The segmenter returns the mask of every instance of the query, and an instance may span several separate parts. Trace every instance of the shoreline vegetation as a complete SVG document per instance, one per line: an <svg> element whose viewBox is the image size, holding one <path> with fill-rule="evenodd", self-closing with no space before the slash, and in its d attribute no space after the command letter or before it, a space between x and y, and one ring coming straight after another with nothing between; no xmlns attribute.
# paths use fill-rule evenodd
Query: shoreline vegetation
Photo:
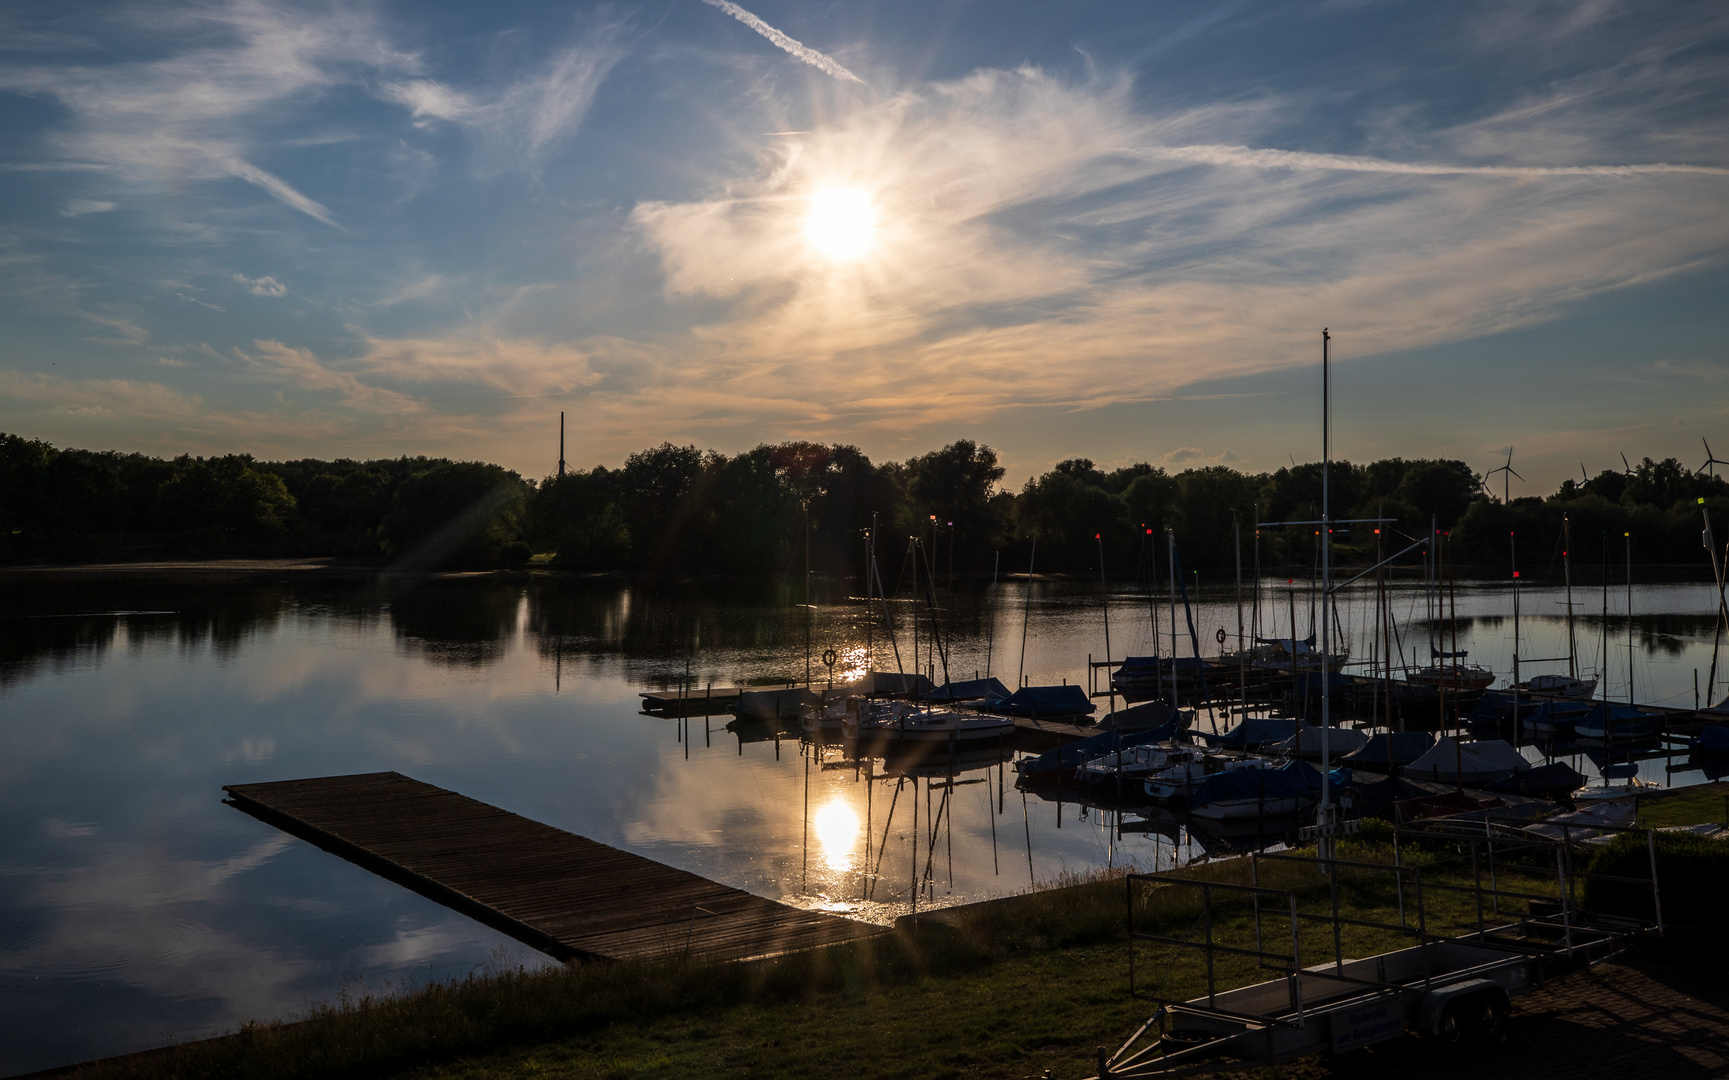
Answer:
<svg viewBox="0 0 1729 1080"><path fill-rule="evenodd" d="M239 1076L263 1080L307 1076L501 1077L687 1075L951 1077L1091 1074L1099 1045L1117 1045L1155 1006L1128 995L1123 868L1049 881L1035 891L900 919L889 935L747 963L707 964L675 960L576 965L532 971L488 966L459 981L376 992L357 984L291 1022L251 1022L235 1033L51 1071L82 1080L187 1080ZM1709 919L1729 858L1729 843L1675 835L1659 845L1659 861L1674 866L1664 903ZM1142 945L1136 961L1168 997L1204 994L1205 964L1197 951ZM1198 933L1199 911L1193 891L1163 889L1137 895L1136 926L1179 938ZM1386 875L1340 878L1340 913L1382 923L1396 919L1397 899ZM1296 891L1300 904L1320 912L1330 902L1327 881L1310 863L1261 863L1258 883ZM1466 893L1433 893L1427 916L1432 934L1475 930L1477 913ZM1721 944L1699 953L1714 937L1678 928L1660 951L1664 962L1688 969L1720 961ZM1680 818L1721 821L1725 811L1724 784L1693 797L1660 800L1661 825ZM1370 821L1360 836L1341 842L1340 858L1390 862L1391 827ZM1404 946L1410 940L1383 928L1347 927L1341 947L1358 957ZM1252 870L1245 857L1160 874L1246 883ZM1254 933L1251 913L1215 907L1211 925L1217 940ZM1268 974L1228 958L1220 961L1220 986L1262 981ZM1304 956L1331 955L1330 929L1304 929ZM1315 1076L1324 1066L1317 1060L1283 1067L1280 1076ZM1406 841L1406 860L1422 851ZM1599 858L1621 857L1611 846Z"/></svg>
<svg viewBox="0 0 1729 1080"><path fill-rule="evenodd" d="M1319 462L1248 475L1221 465L1171 472L1143 463L1107 471L1073 458L1009 492L994 449L965 440L901 462L874 463L855 447L789 441L732 455L667 444L630 455L617 470L601 466L533 480L493 464L434 458L265 462L246 455L173 458L54 447L46 442L0 433L0 565L329 558L411 572L544 566L578 572L780 575L796 572L857 573L863 558L863 530L877 528L879 561L899 565L913 536L937 572L1098 576L1101 554L1109 577L1142 577L1150 552L1163 565L1163 532L1171 530L1186 569L1217 571L1233 564L1240 529L1245 567L1259 550L1263 567L1308 567L1318 539L1312 527L1255 529L1259 522L1302 521L1316 517L1321 487ZM1624 565L1623 534L1631 533L1635 563L1707 568L1700 542L1701 505L1719 520L1729 513L1729 481L1694 473L1672 458L1563 484L1552 494L1501 501L1463 461L1394 459L1331 466L1332 506L1336 518L1387 518L1387 548L1397 550L1435 525L1450 536L1449 558L1457 567L1500 570L1508 564L1508 533L1517 533L1527 578L1559 563L1563 515L1570 523L1576 576L1604 562ZM1374 532L1340 526L1333 537L1339 564L1373 562ZM1422 554L1413 550L1401 562L1420 566Z"/></svg>

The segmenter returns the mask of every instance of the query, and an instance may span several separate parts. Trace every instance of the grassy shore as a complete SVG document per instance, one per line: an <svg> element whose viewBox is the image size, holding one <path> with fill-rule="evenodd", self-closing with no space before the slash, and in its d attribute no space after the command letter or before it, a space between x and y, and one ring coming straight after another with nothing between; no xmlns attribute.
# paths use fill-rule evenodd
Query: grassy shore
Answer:
<svg viewBox="0 0 1729 1080"><path fill-rule="evenodd" d="M252 1024L235 1035L85 1067L75 1075L93 1078L279 1078L309 1076L521 1077L756 1076L962 1077L1083 1076L1093 1073L1097 1047L1119 1044L1155 1007L1128 995L1126 917L1129 889L1118 872L1063 882L1038 892L929 915L879 938L746 964L714 965L668 961L579 966L541 971L496 971L391 997L351 994L291 1023ZM1183 871L1177 876L1244 882L1256 871L1262 884L1295 891L1306 911L1330 911L1331 891L1312 863L1237 860ZM1135 885L1136 925L1185 939L1202 933L1197 889ZM1198 951L1137 945L1139 979L1169 997L1192 997L1205 991L1205 969ZM1390 874L1342 875L1340 911L1357 917L1397 922L1399 901ZM1431 935L1475 928L1476 910L1462 894L1430 893L1425 913ZM1247 901L1215 900L1212 927L1217 937L1253 941L1253 913ZM1347 956L1366 955L1410 942L1386 929L1346 928L1342 945ZM1332 956L1331 930L1310 923L1301 934L1305 964ZM1382 862L1391 856L1384 834L1354 841L1340 856ZM1246 962L1219 963L1220 986L1240 985L1271 976ZM1287 921L1267 919L1268 940L1290 941Z"/></svg>

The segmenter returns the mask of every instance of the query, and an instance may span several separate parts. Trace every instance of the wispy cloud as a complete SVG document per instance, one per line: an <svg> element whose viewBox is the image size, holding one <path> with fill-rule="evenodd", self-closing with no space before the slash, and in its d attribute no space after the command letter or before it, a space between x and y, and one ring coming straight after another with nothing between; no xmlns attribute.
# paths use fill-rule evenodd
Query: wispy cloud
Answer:
<svg viewBox="0 0 1729 1080"><path fill-rule="evenodd" d="M690 415L785 414L788 428L889 430L983 418L1015 405L1093 406L1164 393L1194 381L1266 370L1297 361L1296 335L1330 322L1357 356L1481 335L1549 319L1586 296L1702 266L1729 247L1729 223L1719 211L1729 173L1715 165L1578 162L1535 166L1454 164L1446 135L1432 139L1427 162L1253 147L1253 141L1217 142L1217 133L1266 131L1277 103L1242 103L1161 113L1137 103L1123 80L1073 83L1033 69L982 72L861 107L808 137L766 146L756 174L726 176L711 199L640 204L633 219L661 256L669 293L727 302L691 334L690 359L655 394L660 405ZM829 264L804 243L802 223L812 193L837 184L868 189L879 213L874 251L858 264Z"/></svg>
<svg viewBox="0 0 1729 1080"><path fill-rule="evenodd" d="M482 156L487 172L498 168L501 155L512 166L533 166L547 151L579 130L607 76L625 55L620 22L595 20L576 42L555 50L544 64L500 86L459 89L433 79L419 78L385 81L378 90L383 98L408 108L417 127L439 122L456 124L477 134L488 149Z"/></svg>
<svg viewBox="0 0 1729 1080"><path fill-rule="evenodd" d="M289 103L307 102L370 71L415 71L419 60L392 47L367 11L353 8L292 7L255 0L234 0L225 4L192 8L111 11L93 27L163 46L152 59L78 65L41 62L0 66L0 88L54 98L71 113L70 123L53 135L50 144L62 161L29 163L35 167L109 170L120 185L176 184L191 180L242 179L288 207L333 227L336 216L324 205L256 161L265 138Z"/></svg>
<svg viewBox="0 0 1729 1080"><path fill-rule="evenodd" d="M252 295L263 297L280 297L286 295L287 287L270 275L257 278L249 278L243 274L236 272L232 274L233 280L246 287Z"/></svg>
<svg viewBox="0 0 1729 1080"><path fill-rule="evenodd" d="M321 361L308 349L291 347L277 341L260 340L254 342L251 351L236 349L235 354L263 379L318 392L331 392L341 406L361 412L397 415L418 413L426 410L424 403L397 391L366 384L353 373L334 369Z"/></svg>
<svg viewBox="0 0 1729 1080"><path fill-rule="evenodd" d="M724 12L752 29L779 48L801 61L839 80L863 84L863 80L831 57L807 46L769 24L756 15L729 0L702 0L706 3Z"/></svg>
<svg viewBox="0 0 1729 1080"><path fill-rule="evenodd" d="M75 217L108 212L116 209L118 204L112 201L85 199L70 200L62 209L62 216L69 217Z"/></svg>
<svg viewBox="0 0 1729 1080"><path fill-rule="evenodd" d="M1137 148L1126 152L1204 164L1262 169L1321 170L1427 176L1461 176L1554 177L1577 176L1617 177L1684 173L1729 176L1729 168L1705 165L1661 163L1562 165L1497 165L1399 162L1376 158L1270 149L1255 149L1244 146L1192 145Z"/></svg>

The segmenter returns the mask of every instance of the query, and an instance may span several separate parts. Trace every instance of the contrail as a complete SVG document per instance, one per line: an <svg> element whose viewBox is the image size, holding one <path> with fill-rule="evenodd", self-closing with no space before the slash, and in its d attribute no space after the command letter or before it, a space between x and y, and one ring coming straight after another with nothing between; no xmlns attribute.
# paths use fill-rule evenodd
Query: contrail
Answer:
<svg viewBox="0 0 1729 1080"><path fill-rule="evenodd" d="M228 156L218 158L218 163L229 174L258 186L283 203L329 226L347 231L336 222L324 206L300 193L278 177L237 157Z"/></svg>
<svg viewBox="0 0 1729 1080"><path fill-rule="evenodd" d="M759 17L729 0L703 0L708 4L717 8L743 23L792 56L838 79L863 84L862 80L831 57L807 46L770 25Z"/></svg>
<svg viewBox="0 0 1729 1080"><path fill-rule="evenodd" d="M1688 173L1729 176L1729 169L1710 166L1662 163L1616 165L1549 166L1489 166L1406 163L1375 158L1222 145L1191 145L1140 148L1131 152L1141 155L1172 158L1206 164L1268 169L1281 168L1428 175L1574 176L1620 176L1665 173Z"/></svg>

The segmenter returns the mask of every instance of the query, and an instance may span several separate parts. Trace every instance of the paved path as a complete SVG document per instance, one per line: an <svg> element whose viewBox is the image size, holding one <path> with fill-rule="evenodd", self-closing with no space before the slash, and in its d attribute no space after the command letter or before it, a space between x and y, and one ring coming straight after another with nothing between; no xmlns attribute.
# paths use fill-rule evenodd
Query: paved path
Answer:
<svg viewBox="0 0 1729 1080"><path fill-rule="evenodd" d="M1477 1049L1450 1056L1436 1055L1434 1045L1409 1039L1379 1051L1361 1053L1327 1063L1310 1076L1364 1077L1383 1075L1404 1080L1548 1080L1687 1080L1729 1077L1729 983L1716 972L1687 971L1659 962L1637 962L1630 966L1607 964L1553 984L1549 989L1516 999L1507 1042L1494 1047Z"/></svg>

